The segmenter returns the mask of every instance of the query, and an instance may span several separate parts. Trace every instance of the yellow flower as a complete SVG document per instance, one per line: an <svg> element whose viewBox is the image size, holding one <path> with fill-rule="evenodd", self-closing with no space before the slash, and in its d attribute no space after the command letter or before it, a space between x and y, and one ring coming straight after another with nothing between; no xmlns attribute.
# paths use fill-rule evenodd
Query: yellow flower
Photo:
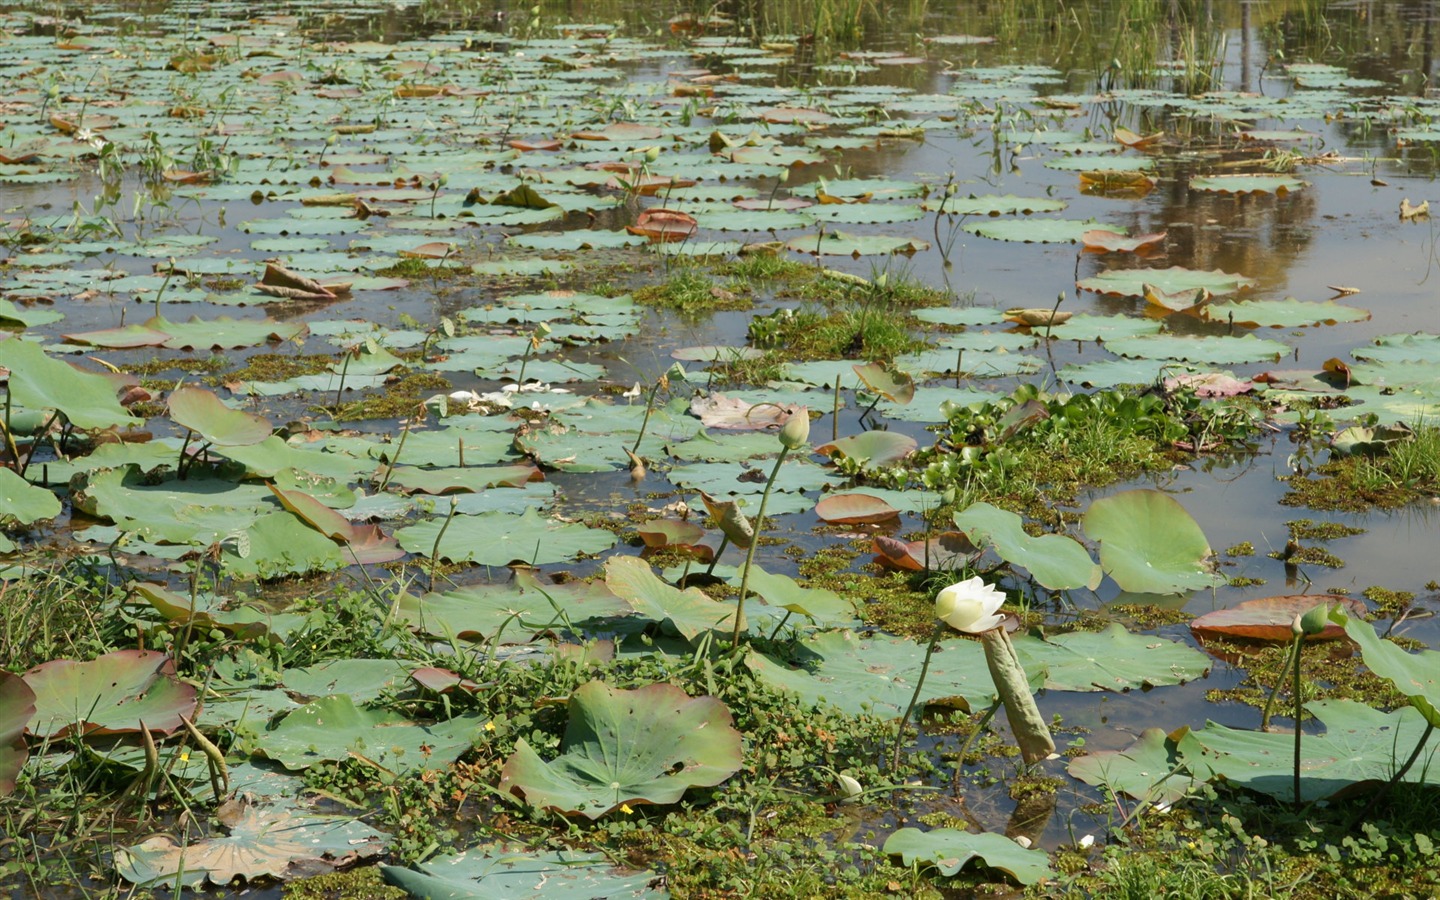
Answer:
<svg viewBox="0 0 1440 900"><path fill-rule="evenodd" d="M496 729L493 721L487 721L482 730L489 732L494 732Z"/></svg>
<svg viewBox="0 0 1440 900"><path fill-rule="evenodd" d="M620 806L620 811L623 813L628 815L633 814L633 810L627 803Z"/></svg>

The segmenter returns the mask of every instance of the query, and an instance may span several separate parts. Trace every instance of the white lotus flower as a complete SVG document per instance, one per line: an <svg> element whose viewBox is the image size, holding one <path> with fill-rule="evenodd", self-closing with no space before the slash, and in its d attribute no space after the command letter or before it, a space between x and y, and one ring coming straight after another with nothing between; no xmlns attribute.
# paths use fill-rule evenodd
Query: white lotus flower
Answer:
<svg viewBox="0 0 1440 900"><path fill-rule="evenodd" d="M1003 593L986 584L977 576L942 589L938 594L935 603L936 615L948 625L960 631L972 634L979 634L997 627L1005 617L997 613L1006 598Z"/></svg>
<svg viewBox="0 0 1440 900"><path fill-rule="evenodd" d="M859 781L853 777L848 775L837 773L836 777L843 795L841 802L846 803L853 802L859 798L863 793L863 787Z"/></svg>
<svg viewBox="0 0 1440 900"><path fill-rule="evenodd" d="M1078 847L1082 849L1088 849L1093 846L1095 842L1095 838L1093 834L1085 834L1077 843Z"/></svg>

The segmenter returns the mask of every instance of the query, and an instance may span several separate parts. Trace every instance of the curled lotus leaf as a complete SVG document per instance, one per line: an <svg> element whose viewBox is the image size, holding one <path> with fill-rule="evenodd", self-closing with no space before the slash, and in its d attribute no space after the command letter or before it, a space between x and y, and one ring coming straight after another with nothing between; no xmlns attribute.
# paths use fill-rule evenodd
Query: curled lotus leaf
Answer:
<svg viewBox="0 0 1440 900"><path fill-rule="evenodd" d="M199 434L206 442L219 446L247 446L260 443L270 436L273 430L271 424L262 417L229 408L212 392L200 387L182 387L170 393L168 404L171 418L178 424Z"/></svg>
<svg viewBox="0 0 1440 900"><path fill-rule="evenodd" d="M8 468L0 468L0 524L17 524L26 525L39 520L53 518L60 514L62 508L59 500L54 493L41 487L32 485Z"/></svg>
<svg viewBox="0 0 1440 900"><path fill-rule="evenodd" d="M24 736L26 726L36 711L36 696L33 691L20 676L9 673L0 673L0 798L14 791L17 776L27 759L27 752Z"/></svg>
<svg viewBox="0 0 1440 900"><path fill-rule="evenodd" d="M870 524L894 520L899 517L899 511L883 499L863 493L837 495L827 495L816 504L815 513L822 521L837 524Z"/></svg>
<svg viewBox="0 0 1440 900"><path fill-rule="evenodd" d="M1364 614L1365 605L1354 598L1331 594L1299 594L1260 598L1244 601L1231 608L1212 611L1192 621L1189 626L1197 639L1240 640L1280 643L1288 643L1292 638L1292 623L1296 615L1303 615L1321 604L1341 608L1351 615ZM1307 636L1308 641L1337 640L1346 633L1342 625L1330 622L1319 633Z"/></svg>
<svg viewBox="0 0 1440 900"><path fill-rule="evenodd" d="M853 370L866 387L893 403L905 405L913 400L916 388L914 378L907 373L881 363L853 364Z"/></svg>
<svg viewBox="0 0 1440 900"><path fill-rule="evenodd" d="M44 663L26 672L22 678L35 694L35 711L26 728L35 737L57 737L71 734L104 735L145 730L167 734L182 727L181 717L193 718L198 707L196 688L177 679L173 658L154 651L124 650L106 654L88 662L61 659Z"/></svg>
<svg viewBox="0 0 1440 900"><path fill-rule="evenodd" d="M676 803L690 787L719 785L741 769L743 755L741 734L733 728L730 712L717 697L692 698L676 686L660 682L633 690L615 689L598 680L578 687L568 702L569 717L559 757L546 763L522 737L503 769L499 790L521 796L529 806L597 819L623 805Z"/></svg>
<svg viewBox="0 0 1440 900"><path fill-rule="evenodd" d="M885 842L883 849L886 854L900 857L907 866L923 863L935 866L943 876L954 876L971 860L978 860L984 865L1007 873L1023 884L1033 884L1055 877L1055 873L1049 868L1048 857L1043 851L1024 848L1012 838L996 833L973 833L951 828L942 828L929 831L908 827L894 832Z"/></svg>
<svg viewBox="0 0 1440 900"><path fill-rule="evenodd" d="M741 615L741 631L745 628L743 613L733 606L715 601L696 587L677 589L656 576L648 563L635 557L611 557L605 563L605 583L611 592L633 608L638 614L655 622L666 623L688 641L695 641L706 632L731 633L734 629L734 616Z"/></svg>
<svg viewBox="0 0 1440 900"><path fill-rule="evenodd" d="M816 447L814 452L827 456L852 460L864 467L889 465L904 459L914 453L918 446L915 438L896 432L871 430L844 438Z"/></svg>
<svg viewBox="0 0 1440 900"><path fill-rule="evenodd" d="M954 516L954 523L978 546L992 546L997 554L1008 563L1025 567L1041 586L1053 590L1064 590L1084 587L1093 590L1100 584L1103 574L1083 546L1067 535L1051 534L1032 536L1023 531L1021 516L980 501Z"/></svg>
<svg viewBox="0 0 1440 900"><path fill-rule="evenodd" d="M10 339L0 341L0 368L8 369L7 395L11 404L33 411L52 409L61 412L74 427L82 429L100 429L143 424L145 420L131 415L118 403L115 387L110 380L99 374L82 371L61 360L51 358L36 344L27 340Z"/></svg>

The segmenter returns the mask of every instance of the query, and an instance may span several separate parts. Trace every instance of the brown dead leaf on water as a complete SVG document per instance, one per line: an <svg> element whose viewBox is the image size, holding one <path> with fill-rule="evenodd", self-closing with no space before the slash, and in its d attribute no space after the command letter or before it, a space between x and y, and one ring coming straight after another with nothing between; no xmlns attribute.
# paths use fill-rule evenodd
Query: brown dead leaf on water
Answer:
<svg viewBox="0 0 1440 900"><path fill-rule="evenodd" d="M1420 221L1429 219L1429 203L1427 199L1418 205L1412 205L1407 197L1400 203L1399 214L1401 221Z"/></svg>

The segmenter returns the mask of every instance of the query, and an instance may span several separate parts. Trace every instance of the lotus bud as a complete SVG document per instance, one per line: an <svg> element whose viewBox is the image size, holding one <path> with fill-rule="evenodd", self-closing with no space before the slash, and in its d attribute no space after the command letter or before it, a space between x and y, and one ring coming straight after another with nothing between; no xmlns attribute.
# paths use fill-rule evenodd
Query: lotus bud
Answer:
<svg viewBox="0 0 1440 900"><path fill-rule="evenodd" d="M936 595L935 608L936 616L955 629L972 634L978 634L996 628L1005 617L997 612L1003 604L1005 597L1003 593L984 583L980 577L976 576L966 581L957 583L943 589Z"/></svg>
<svg viewBox="0 0 1440 900"><path fill-rule="evenodd" d="M1301 633L1306 636L1311 636L1319 634L1324 630L1328 621L1330 607L1328 603L1321 603L1299 617L1299 625Z"/></svg>
<svg viewBox="0 0 1440 900"><path fill-rule="evenodd" d="M788 183L790 172L791 171L787 168L781 171L777 176L779 183L783 184Z"/></svg>
<svg viewBox="0 0 1440 900"><path fill-rule="evenodd" d="M808 409L800 406L789 418L781 430L779 436L780 444L787 450L793 451L805 446L808 440L810 431L810 422Z"/></svg>
<svg viewBox="0 0 1440 900"><path fill-rule="evenodd" d="M658 146L653 146L645 149L645 159L647 163L653 163L657 161L661 152L661 148Z"/></svg>
<svg viewBox="0 0 1440 900"><path fill-rule="evenodd" d="M536 337L539 339L543 339L548 337L553 332L553 328L546 322L541 322L536 327L534 332Z"/></svg>
<svg viewBox="0 0 1440 900"><path fill-rule="evenodd" d="M863 793L863 787L859 781L853 777L848 775L837 773L836 778L843 796L840 802L845 803L855 802Z"/></svg>
<svg viewBox="0 0 1440 900"><path fill-rule="evenodd" d="M339 137L338 133L332 133L326 138L325 142L328 147L332 147L337 144Z"/></svg>
<svg viewBox="0 0 1440 900"><path fill-rule="evenodd" d="M1298 638L1304 634L1302 619L1302 614L1298 613L1294 615L1291 626L1291 634Z"/></svg>
<svg viewBox="0 0 1440 900"><path fill-rule="evenodd" d="M671 380L688 381L686 370L677 362L669 368L665 374L665 378Z"/></svg>

